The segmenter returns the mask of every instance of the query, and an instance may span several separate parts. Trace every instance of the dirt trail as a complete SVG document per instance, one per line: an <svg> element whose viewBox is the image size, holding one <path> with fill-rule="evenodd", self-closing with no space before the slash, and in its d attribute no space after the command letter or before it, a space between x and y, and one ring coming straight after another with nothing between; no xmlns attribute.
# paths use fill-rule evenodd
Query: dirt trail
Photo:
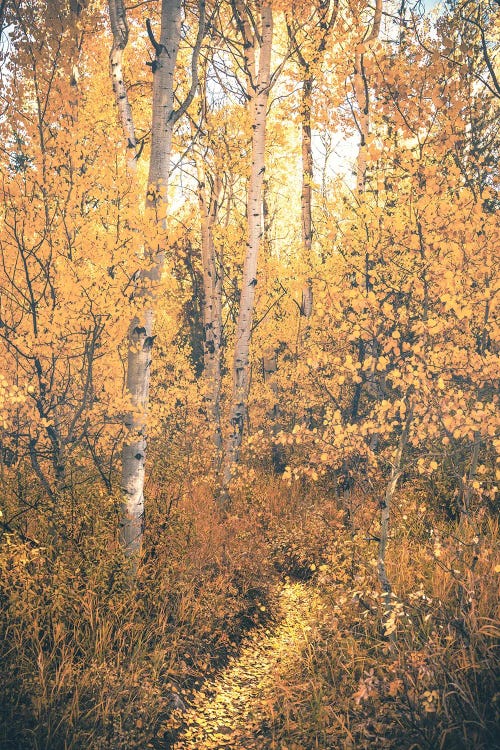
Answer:
<svg viewBox="0 0 500 750"><path fill-rule="evenodd" d="M183 716L185 727L174 746L176 750L259 750L276 747L266 730L265 719L270 716L275 686L280 680L280 674L297 661L308 640L308 634L312 627L317 609L321 604L312 587L295 582L285 584L280 595L279 606L282 618L278 625L270 629L257 629L251 633L237 658L231 661L224 670L211 681L207 681L188 710Z"/></svg>

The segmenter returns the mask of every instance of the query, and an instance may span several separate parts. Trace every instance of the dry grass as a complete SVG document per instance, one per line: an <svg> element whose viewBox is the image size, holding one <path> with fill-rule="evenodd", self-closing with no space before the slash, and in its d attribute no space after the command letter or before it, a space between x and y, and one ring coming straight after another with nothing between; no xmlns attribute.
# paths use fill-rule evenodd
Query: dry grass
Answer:
<svg viewBox="0 0 500 750"><path fill-rule="evenodd" d="M80 534L78 546L69 542L55 558L47 547L22 543L11 534L4 537L0 553L1 694L0 747L18 750L25 748L114 748L140 748L155 740L156 731L175 703L176 692L186 698L204 675L224 661L228 652L235 649L245 627L264 616L259 606L269 595L274 573L260 525L248 514L221 521L209 493L200 486L160 518L161 506L149 521L145 560L134 589L127 587L124 562L114 540L114 513L102 517L88 537ZM86 515L98 506L99 499L86 497Z"/></svg>
<svg viewBox="0 0 500 750"><path fill-rule="evenodd" d="M229 517L222 521L207 486L184 487L174 507L162 484L148 487L155 497L148 523L145 560L134 590L127 587L124 563L114 541L114 505L100 497L82 497L79 524L56 558L42 545L22 543L13 534L4 536L0 552L0 622L3 701L0 728L0 747L10 750L43 750L165 748L164 728L179 696L187 703L206 677L222 667L229 653L235 653L246 628L273 615L274 589L287 576L298 577L314 587L322 601L301 654L277 668L274 692L264 709L263 748L435 748L489 750L495 747L500 705L498 691L498 575L495 571L498 526L485 512L472 524L443 521L407 488L394 510L388 566L396 595L396 642L391 644L381 625L382 613L375 570L376 502L359 495L349 499L349 521L343 503L327 497L318 486L312 491L271 476L254 474L241 481Z"/></svg>
<svg viewBox="0 0 500 750"><path fill-rule="evenodd" d="M373 530L372 513L366 498L360 504L354 523L358 530L347 541L345 537L331 540L329 568L319 572L316 582L326 604L299 662L280 676L270 722L272 727L270 747L305 748L364 748L486 750L499 747L500 696L497 685L500 678L498 572L498 523L485 515L476 524L437 522L430 510L426 520L436 522L424 531L421 505L411 501L411 497L399 500L405 511L394 524L389 568L396 598L396 637L394 643L385 633L374 563L375 548L366 529Z"/></svg>

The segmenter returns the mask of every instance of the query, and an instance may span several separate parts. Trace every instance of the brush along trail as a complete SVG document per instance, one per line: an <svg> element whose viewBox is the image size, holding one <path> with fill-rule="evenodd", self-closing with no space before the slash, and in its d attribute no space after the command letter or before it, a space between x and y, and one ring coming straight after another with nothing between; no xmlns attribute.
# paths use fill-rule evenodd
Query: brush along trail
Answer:
<svg viewBox="0 0 500 750"><path fill-rule="evenodd" d="M269 732L268 723L271 716L276 685L281 684L283 673L297 663L308 641L322 603L314 587L295 582L288 582L283 585L279 597L279 623L273 628L258 628L250 634L240 652L218 676L206 682L182 717L183 727L174 746L176 750L250 750L276 747Z"/></svg>

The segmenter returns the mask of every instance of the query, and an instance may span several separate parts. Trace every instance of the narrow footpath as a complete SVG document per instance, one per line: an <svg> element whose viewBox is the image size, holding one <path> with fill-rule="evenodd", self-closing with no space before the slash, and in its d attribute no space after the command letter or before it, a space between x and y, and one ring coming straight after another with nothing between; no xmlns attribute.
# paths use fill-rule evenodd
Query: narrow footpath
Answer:
<svg viewBox="0 0 500 750"><path fill-rule="evenodd" d="M282 618L274 628L258 628L250 634L238 656L233 659L219 675L206 682L183 717L184 728L173 747L177 750L260 750L276 748L268 721L272 711L276 687L280 682L280 675L299 660L301 653L307 644L317 610L321 603L313 587L295 582L284 584L279 599L279 608Z"/></svg>

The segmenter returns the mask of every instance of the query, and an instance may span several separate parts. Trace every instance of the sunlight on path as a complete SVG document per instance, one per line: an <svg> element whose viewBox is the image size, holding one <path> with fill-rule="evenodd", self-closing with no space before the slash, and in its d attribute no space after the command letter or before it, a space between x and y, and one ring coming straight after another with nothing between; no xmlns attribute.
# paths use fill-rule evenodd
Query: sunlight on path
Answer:
<svg viewBox="0 0 500 750"><path fill-rule="evenodd" d="M239 654L213 681L208 681L197 695L193 704L183 717L186 727L174 747L178 750L226 750L248 750L274 747L271 738L265 735L262 724L264 718L269 716L272 710L274 687L280 680L280 673L299 659L299 655L305 646L318 608L322 605L314 590L301 583L288 583L283 586L280 596L280 608L283 619L275 628L254 630Z"/></svg>

